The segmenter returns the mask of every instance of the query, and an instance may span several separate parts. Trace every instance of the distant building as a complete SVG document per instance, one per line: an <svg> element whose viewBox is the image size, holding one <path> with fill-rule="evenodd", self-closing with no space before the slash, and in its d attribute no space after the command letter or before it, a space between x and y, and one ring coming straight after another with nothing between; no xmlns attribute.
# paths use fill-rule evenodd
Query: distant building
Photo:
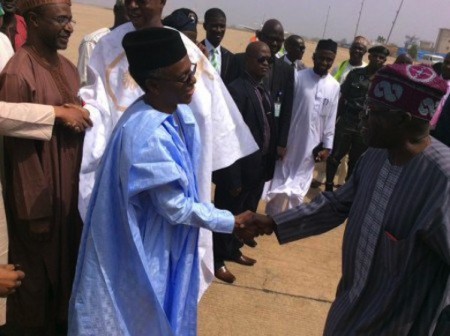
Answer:
<svg viewBox="0 0 450 336"><path fill-rule="evenodd" d="M435 52L438 53L446 54L446 53L450 52L450 29L446 28L440 28L439 30L439 34L438 34L435 46Z"/></svg>
<svg viewBox="0 0 450 336"><path fill-rule="evenodd" d="M427 41L421 40L419 44L419 49L429 51L434 51L434 43L430 41Z"/></svg>

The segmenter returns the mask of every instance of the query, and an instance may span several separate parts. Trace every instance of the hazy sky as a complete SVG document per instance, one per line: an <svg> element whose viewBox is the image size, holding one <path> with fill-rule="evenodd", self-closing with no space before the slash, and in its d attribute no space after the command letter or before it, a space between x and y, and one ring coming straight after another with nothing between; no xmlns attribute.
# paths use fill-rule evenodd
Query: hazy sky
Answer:
<svg viewBox="0 0 450 336"><path fill-rule="evenodd" d="M262 21L271 18L278 18L283 24L286 31L310 37L322 37L328 9L331 7L325 36L339 40L344 38L351 39L354 35L362 0L277 0L273 1L261 0L168 0L165 9L165 15L180 7L191 7L202 18L205 10L212 7L218 7L225 11L229 24L242 24L260 27ZM435 42L439 28L450 28L450 0L404 0L398 19L391 36L390 41L403 45L406 35L417 35L420 39ZM357 35L363 35L374 41L378 35L387 37L401 0L364 0L364 5Z"/></svg>
<svg viewBox="0 0 450 336"><path fill-rule="evenodd" d="M380 35L387 37L401 0L271 0L167 0L164 16L176 8L187 7L196 11L201 19L208 8L219 7L226 13L229 24L254 26L258 28L264 20L271 18L278 18L283 24L286 31L309 37L322 37L324 29L328 8L331 7L325 36L338 40L345 38L349 40L353 38L362 1L364 1L364 5L357 35L363 35L374 41ZM439 28L450 28L450 0L404 0L398 19L391 36L390 41L402 46L405 40L405 35L415 35L421 39L435 42ZM112 8L115 0L74 0L78 2Z"/></svg>

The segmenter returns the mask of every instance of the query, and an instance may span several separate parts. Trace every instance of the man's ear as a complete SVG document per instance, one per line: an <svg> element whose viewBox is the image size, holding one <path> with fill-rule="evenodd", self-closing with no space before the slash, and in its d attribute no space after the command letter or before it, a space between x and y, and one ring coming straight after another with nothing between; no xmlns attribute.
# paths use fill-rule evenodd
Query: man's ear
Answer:
<svg viewBox="0 0 450 336"><path fill-rule="evenodd" d="M257 40L261 40L261 34L262 34L261 30L256 30L255 32L255 36L259 39Z"/></svg>
<svg viewBox="0 0 450 336"><path fill-rule="evenodd" d="M207 26L206 22L203 22L203 27L205 31L207 30Z"/></svg>
<svg viewBox="0 0 450 336"><path fill-rule="evenodd" d="M411 113L407 112L403 112L405 113L402 113L399 119L398 124L398 125L405 124L409 124L413 118Z"/></svg>
<svg viewBox="0 0 450 336"><path fill-rule="evenodd" d="M39 15L35 12L31 11L27 13L27 17L28 17L27 23L28 25L30 24L34 26L34 27L38 27L39 25L37 21Z"/></svg>
<svg viewBox="0 0 450 336"><path fill-rule="evenodd" d="M159 95L160 91L160 89L157 81L153 79L146 79L145 84L145 86L146 90L144 91L151 93L151 94L156 96Z"/></svg>

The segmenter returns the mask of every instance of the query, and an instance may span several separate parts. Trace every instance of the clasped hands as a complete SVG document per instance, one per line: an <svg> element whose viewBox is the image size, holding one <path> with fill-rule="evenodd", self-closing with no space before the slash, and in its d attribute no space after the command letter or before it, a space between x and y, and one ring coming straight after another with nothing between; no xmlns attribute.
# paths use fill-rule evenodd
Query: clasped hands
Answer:
<svg viewBox="0 0 450 336"><path fill-rule="evenodd" d="M62 106L54 106L55 114L55 118L66 127L67 127L76 133L84 132L88 128L93 126L92 122L89 115L89 111L80 106L73 104L65 104Z"/></svg>
<svg viewBox="0 0 450 336"><path fill-rule="evenodd" d="M273 232L275 227L275 223L272 218L267 216L251 212L250 210L235 216L235 227L233 232L238 239L244 243L253 241L254 238L261 235L269 235Z"/></svg>

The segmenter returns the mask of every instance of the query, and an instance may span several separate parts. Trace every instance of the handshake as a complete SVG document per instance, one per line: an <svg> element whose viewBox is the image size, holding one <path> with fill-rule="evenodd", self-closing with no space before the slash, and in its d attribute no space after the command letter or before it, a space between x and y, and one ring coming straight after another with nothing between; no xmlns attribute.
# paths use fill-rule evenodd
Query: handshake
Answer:
<svg viewBox="0 0 450 336"><path fill-rule="evenodd" d="M250 210L235 216L235 227L233 232L237 238L241 241L245 243L253 241L256 236L267 234L265 235L269 235L273 233L275 227L275 223L272 218L267 216L251 212Z"/></svg>

